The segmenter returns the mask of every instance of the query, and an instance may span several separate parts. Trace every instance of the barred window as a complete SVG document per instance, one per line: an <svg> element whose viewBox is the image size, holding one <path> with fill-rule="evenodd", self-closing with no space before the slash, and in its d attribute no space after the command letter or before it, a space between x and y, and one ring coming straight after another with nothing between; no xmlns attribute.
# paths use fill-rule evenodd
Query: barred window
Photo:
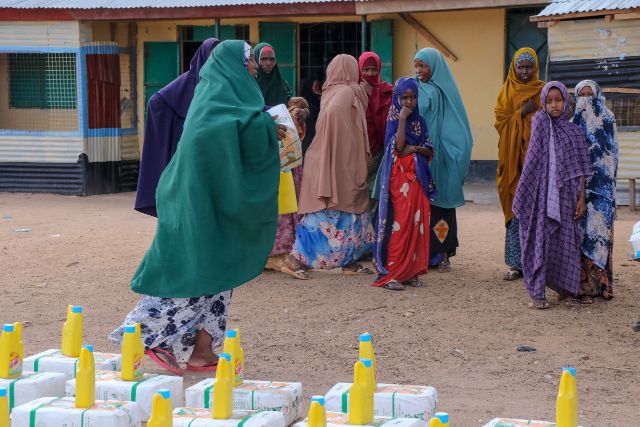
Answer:
<svg viewBox="0 0 640 427"><path fill-rule="evenodd" d="M608 93L604 93L607 98L606 105L614 113L617 126L622 127L640 127L640 95L627 95Z"/></svg>
<svg viewBox="0 0 640 427"><path fill-rule="evenodd" d="M11 108L60 109L76 109L76 55L72 53L10 53L9 58L9 104Z"/></svg>

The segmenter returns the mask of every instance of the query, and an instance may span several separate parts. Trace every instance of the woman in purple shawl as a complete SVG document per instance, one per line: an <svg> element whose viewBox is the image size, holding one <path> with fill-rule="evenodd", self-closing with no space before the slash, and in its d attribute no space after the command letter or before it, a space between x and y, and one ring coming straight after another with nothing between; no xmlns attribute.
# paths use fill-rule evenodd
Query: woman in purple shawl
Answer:
<svg viewBox="0 0 640 427"><path fill-rule="evenodd" d="M204 41L200 46L191 61L189 70L158 91L149 99L145 127L144 142L139 175L135 205L135 210L156 217L156 189L160 176L174 154L183 131L183 125L197 85L199 80L200 71L206 62L214 48L220 41L214 37Z"/></svg>
<svg viewBox="0 0 640 427"><path fill-rule="evenodd" d="M549 307L545 293L545 285L559 293L561 298L578 295L580 288L581 251L583 236L581 219L585 213L585 179L592 174L588 149L584 134L579 127L569 121L570 99L566 88L561 82L551 81L543 87L541 94L542 109L533 116L531 136L522 172L513 203L513 212L520 222L520 241L522 249L522 262L525 285L533 301L529 306L536 309L545 309Z"/></svg>

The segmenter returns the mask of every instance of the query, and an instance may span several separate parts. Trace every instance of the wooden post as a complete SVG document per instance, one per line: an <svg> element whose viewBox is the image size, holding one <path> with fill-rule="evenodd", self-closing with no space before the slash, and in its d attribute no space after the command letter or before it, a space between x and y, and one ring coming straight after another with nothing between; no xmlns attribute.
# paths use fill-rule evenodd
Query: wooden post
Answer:
<svg viewBox="0 0 640 427"><path fill-rule="evenodd" d="M415 18L411 14L407 13L400 13L399 16L412 27L420 34L428 40L439 50L446 56L452 60L457 61L457 56L450 51L442 42L425 27Z"/></svg>
<svg viewBox="0 0 640 427"><path fill-rule="evenodd" d="M221 26L221 19L219 18L215 18L215 38L219 40L220 40Z"/></svg>
<svg viewBox="0 0 640 427"><path fill-rule="evenodd" d="M630 178L628 179L629 183L629 191L628 189L629 197L629 208L632 213L636 210L636 179L634 178Z"/></svg>
<svg viewBox="0 0 640 427"><path fill-rule="evenodd" d="M367 15L362 15L361 22L361 53L365 52L366 50L366 44L367 34L366 29L367 19Z"/></svg>

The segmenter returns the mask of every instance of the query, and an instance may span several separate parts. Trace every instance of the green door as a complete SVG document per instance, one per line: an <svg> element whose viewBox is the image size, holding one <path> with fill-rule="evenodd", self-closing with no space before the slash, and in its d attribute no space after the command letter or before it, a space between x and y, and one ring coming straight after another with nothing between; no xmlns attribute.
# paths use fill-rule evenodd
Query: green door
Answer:
<svg viewBox="0 0 640 427"><path fill-rule="evenodd" d="M536 23L530 22L529 17L539 13L542 9L515 9L507 11L506 23L507 29L507 36L505 66L505 76L507 75L512 58L516 51L523 47L530 47L536 51L540 65L540 80L546 80L547 70L548 45L547 42L547 30L542 28L538 28Z"/></svg>
<svg viewBox="0 0 640 427"><path fill-rule="evenodd" d="M193 31L192 38L188 41L196 41L201 42L209 38L216 38L216 30L215 25L211 26L194 26ZM235 25L220 25L220 40L232 40L237 38L237 30Z"/></svg>
<svg viewBox="0 0 640 427"><path fill-rule="evenodd" d="M175 42L144 42L144 89L145 111L149 99L153 94L173 80L178 77L180 68L180 58L179 43Z"/></svg>
<svg viewBox="0 0 640 427"><path fill-rule="evenodd" d="M295 95L296 89L296 63L297 51L296 47L297 33L297 23L271 22L260 22L259 27L260 41L268 43L273 46L276 53L277 63L281 73L292 89Z"/></svg>
<svg viewBox="0 0 640 427"><path fill-rule="evenodd" d="M380 20L370 22L370 42L371 50L380 56L382 64L381 79L390 83L393 83L392 63L393 57L393 20Z"/></svg>

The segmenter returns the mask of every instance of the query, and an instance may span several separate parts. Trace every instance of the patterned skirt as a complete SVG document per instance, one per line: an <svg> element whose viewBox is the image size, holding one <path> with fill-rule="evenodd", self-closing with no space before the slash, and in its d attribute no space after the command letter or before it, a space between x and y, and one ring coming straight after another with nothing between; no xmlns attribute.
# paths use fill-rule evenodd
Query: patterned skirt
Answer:
<svg viewBox="0 0 640 427"><path fill-rule="evenodd" d="M519 221L517 218L513 218L506 226L505 249L505 262L510 268L515 269L521 272L522 270L521 250L519 236Z"/></svg>
<svg viewBox="0 0 640 427"><path fill-rule="evenodd" d="M457 235L457 225L456 208L448 209L438 207L432 204L431 207L430 230L430 260L429 264L432 266L438 265L444 258L444 254L451 258L456 255L456 250L459 245Z"/></svg>

